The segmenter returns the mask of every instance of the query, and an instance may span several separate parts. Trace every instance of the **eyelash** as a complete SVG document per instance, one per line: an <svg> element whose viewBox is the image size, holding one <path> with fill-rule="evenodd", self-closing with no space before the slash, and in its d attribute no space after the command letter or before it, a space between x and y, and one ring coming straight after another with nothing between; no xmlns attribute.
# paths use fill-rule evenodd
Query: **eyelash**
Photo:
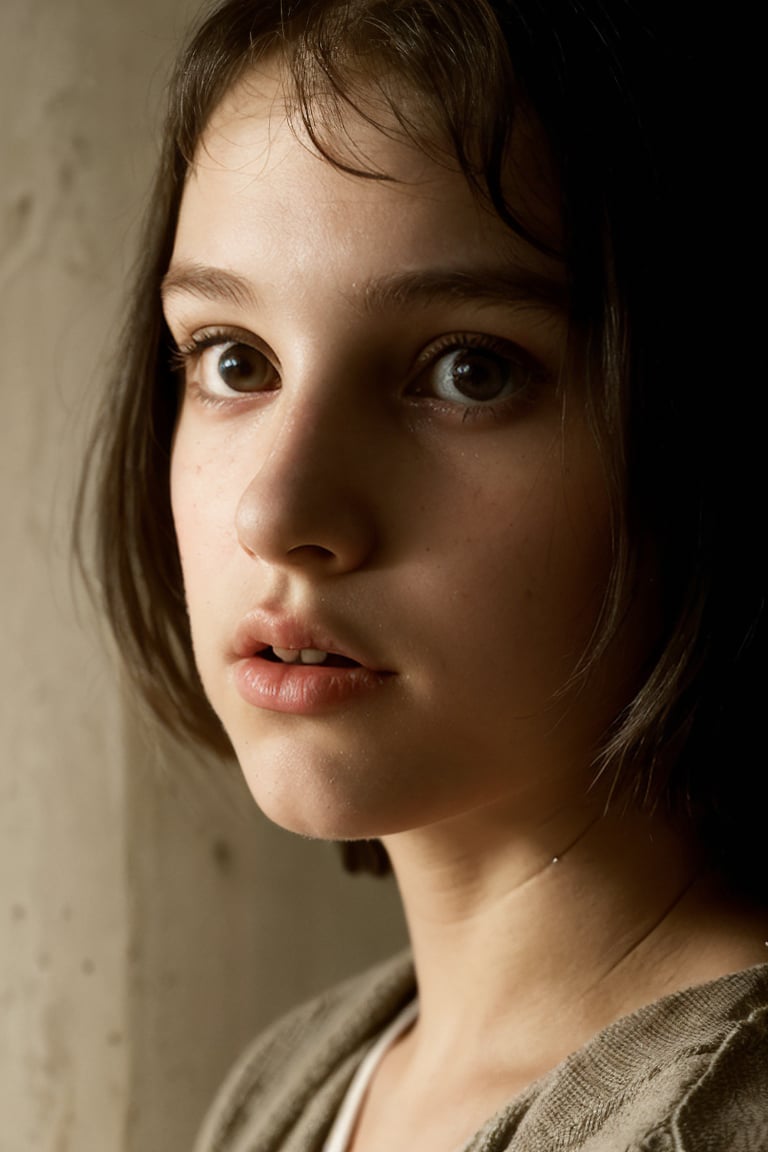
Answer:
<svg viewBox="0 0 768 1152"><path fill-rule="evenodd" d="M433 405L441 405L444 409L457 408L461 411L461 423L480 418L498 418L511 408L517 408L531 398L532 391L547 378L547 371L534 357L519 345L507 339L474 332L458 332L439 338L430 344L418 358L413 381L436 365L447 353L477 350L495 355L511 369L515 365L524 376L524 384L510 395L501 399L496 404L489 402L460 404L431 397Z"/></svg>
<svg viewBox="0 0 768 1152"><path fill-rule="evenodd" d="M432 408L462 423L478 419L498 419L509 409L520 405L530 399L532 389L548 377L548 373L536 358L513 341L476 332L457 332L439 338L431 343L418 357L410 377L409 388L449 353L475 349L497 355L500 360L519 367L525 377L523 385L510 396L504 397L496 403L486 402L464 404L417 392L409 393L423 401L431 401ZM271 389L221 396L210 393L197 381L189 379L189 373L207 349L228 344L241 344L263 355L268 363L272 363L251 333L234 328L213 328L194 334L186 343L176 345L170 352L170 364L173 371L183 373L188 391L200 405L218 410L232 410L233 406L251 402Z"/></svg>
<svg viewBox="0 0 768 1152"><path fill-rule="evenodd" d="M194 334L189 340L182 344L177 343L170 351L170 366L172 371L183 375L186 388L193 398L205 407L222 410L231 409L233 404L239 404L253 399L254 393L245 393L239 398L235 392L231 397L217 396L206 391L198 382L189 379L189 373L199 362L206 349L229 344L243 344L265 355L262 349L258 347L253 336L245 331L234 328L211 328Z"/></svg>

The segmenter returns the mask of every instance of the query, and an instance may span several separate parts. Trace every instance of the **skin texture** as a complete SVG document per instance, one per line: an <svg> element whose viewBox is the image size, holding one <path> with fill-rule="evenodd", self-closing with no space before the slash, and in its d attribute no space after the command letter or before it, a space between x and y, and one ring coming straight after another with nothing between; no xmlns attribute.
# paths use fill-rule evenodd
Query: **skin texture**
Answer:
<svg viewBox="0 0 768 1152"><path fill-rule="evenodd" d="M655 816L623 812L603 818L604 788L592 785L594 749L631 692L653 633L653 609L637 594L620 634L587 680L571 678L594 628L610 564L610 510L603 461L585 414L581 384L564 371L568 333L561 266L509 232L478 200L456 170L350 116L345 126L353 148L395 179L363 180L334 169L289 125L278 70L265 68L234 89L214 114L189 175L165 292L166 319L181 350L186 383L172 458L172 499L196 656L206 690L231 739L254 797L270 818L299 833L328 838L384 837L403 895L420 985L419 1021L386 1058L367 1097L353 1152L412 1146L430 1152L458 1146L495 1108L619 1016L668 992L763 959L765 933L749 913L735 912L707 881L685 839ZM295 690L258 706L242 692L243 660L262 644L331 649L363 664L362 685L331 700L311 669L291 674ZM509 162L522 216L551 244L557 243L556 197L535 132L519 134ZM499 276L517 282L504 296L490 291Z"/></svg>
<svg viewBox="0 0 768 1152"><path fill-rule="evenodd" d="M562 286L562 268L517 238L478 203L461 175L359 124L355 141L399 182L363 181L335 170L292 133L281 104L242 88L218 110L185 191L167 295L167 316L178 345L222 328L222 344L187 362L188 385L172 458L173 503L198 663L207 691L229 734L256 800L279 823L312 836L374 836L429 823L536 788L583 791L595 743L622 702L634 650L616 650L614 663L578 693L563 690L592 632L609 565L609 508L602 463L575 386L559 390L567 330L565 313L548 300L379 299L371 286L407 272L439 279L445 272L535 275ZM298 623L303 634L330 636L337 651L359 653L363 664L393 674L349 706L317 717L254 709L233 690L231 650L239 624L253 611ZM475 406L450 391L446 345L476 345L509 394ZM223 390L215 365L231 329L254 348L267 391L200 397L198 385ZM247 302L205 298L173 284L174 271L194 264L238 273L251 293Z"/></svg>

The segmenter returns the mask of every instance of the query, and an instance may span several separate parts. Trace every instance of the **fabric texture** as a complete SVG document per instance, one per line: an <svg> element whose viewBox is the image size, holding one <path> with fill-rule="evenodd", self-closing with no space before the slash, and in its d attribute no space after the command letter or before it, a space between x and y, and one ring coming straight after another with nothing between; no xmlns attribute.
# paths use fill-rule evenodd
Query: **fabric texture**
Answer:
<svg viewBox="0 0 768 1152"><path fill-rule="evenodd" d="M768 963L673 995L615 1022L497 1113L466 1146L468 1152L768 1152ZM247 1050L226 1081L204 1125L194 1152L320 1152L354 1072L375 1039L416 992L411 959L401 956L323 994L276 1023Z"/></svg>

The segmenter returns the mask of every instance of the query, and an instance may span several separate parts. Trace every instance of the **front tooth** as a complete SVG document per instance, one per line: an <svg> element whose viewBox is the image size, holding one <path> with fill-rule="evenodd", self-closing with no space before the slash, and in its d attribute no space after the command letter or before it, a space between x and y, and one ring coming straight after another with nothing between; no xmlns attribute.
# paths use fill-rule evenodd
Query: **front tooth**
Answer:
<svg viewBox="0 0 768 1152"><path fill-rule="evenodd" d="M327 655L326 651L309 648L300 650L301 662L305 664L322 664L326 659Z"/></svg>
<svg viewBox="0 0 768 1152"><path fill-rule="evenodd" d="M294 663L298 661L302 654L300 650L297 650L285 648L279 648L273 645L273 653L282 661L288 663Z"/></svg>

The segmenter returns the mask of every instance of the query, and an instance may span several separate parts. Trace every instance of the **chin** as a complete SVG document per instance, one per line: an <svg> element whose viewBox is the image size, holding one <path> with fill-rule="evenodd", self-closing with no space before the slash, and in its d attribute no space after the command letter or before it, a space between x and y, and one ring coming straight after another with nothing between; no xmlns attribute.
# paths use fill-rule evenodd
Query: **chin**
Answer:
<svg viewBox="0 0 768 1152"><path fill-rule="evenodd" d="M247 749L237 749L238 757L247 785L257 805L267 818L286 830L308 838L332 841L376 838L383 833L381 806L375 790L364 780L361 771L338 754L331 756L306 755L295 749L280 756L272 755L260 744L257 754L249 754Z"/></svg>
<svg viewBox="0 0 768 1152"><path fill-rule="evenodd" d="M337 796L310 800L306 797L286 796L271 794L265 797L260 790L255 790L249 783L249 787L258 807L269 820L287 831L309 839L328 841L374 840L383 834L380 821L370 814L352 810L351 805L346 805Z"/></svg>

